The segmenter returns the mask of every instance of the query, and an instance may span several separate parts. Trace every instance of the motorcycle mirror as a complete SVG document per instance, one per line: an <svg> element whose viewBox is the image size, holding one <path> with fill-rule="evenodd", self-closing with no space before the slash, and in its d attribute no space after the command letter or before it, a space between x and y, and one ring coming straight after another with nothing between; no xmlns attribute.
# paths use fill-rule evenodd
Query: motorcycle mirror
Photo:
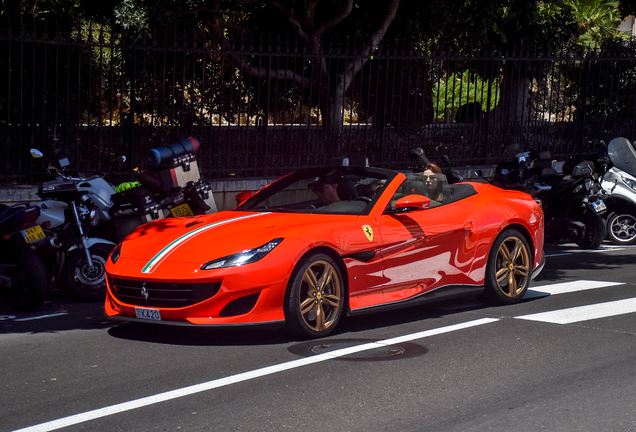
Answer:
<svg viewBox="0 0 636 432"><path fill-rule="evenodd" d="M448 156L449 155L444 154L442 157L443 162L449 167L450 167L450 160Z"/></svg>
<svg viewBox="0 0 636 432"><path fill-rule="evenodd" d="M410 156L416 159L420 163L421 163L423 167L424 165L428 165L430 162L427 157L426 157L422 148L418 147L417 148L411 149L410 152Z"/></svg>
<svg viewBox="0 0 636 432"><path fill-rule="evenodd" d="M44 157L44 154L40 151L37 149L33 148L29 150L32 157L37 159L40 158Z"/></svg>

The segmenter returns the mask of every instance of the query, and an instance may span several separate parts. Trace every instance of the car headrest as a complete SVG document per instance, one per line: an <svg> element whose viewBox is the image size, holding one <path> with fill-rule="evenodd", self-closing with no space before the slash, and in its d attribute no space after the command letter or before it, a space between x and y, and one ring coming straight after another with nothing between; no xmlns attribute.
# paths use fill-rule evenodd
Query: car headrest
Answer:
<svg viewBox="0 0 636 432"><path fill-rule="evenodd" d="M341 200L355 200L358 196L354 183L349 179L343 176L338 182L337 187L337 191L338 195Z"/></svg>

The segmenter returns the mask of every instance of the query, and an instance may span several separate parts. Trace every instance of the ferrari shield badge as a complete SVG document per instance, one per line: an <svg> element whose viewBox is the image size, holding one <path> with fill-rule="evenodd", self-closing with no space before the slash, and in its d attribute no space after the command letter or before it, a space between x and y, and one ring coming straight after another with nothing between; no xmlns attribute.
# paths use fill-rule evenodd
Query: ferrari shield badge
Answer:
<svg viewBox="0 0 636 432"><path fill-rule="evenodd" d="M372 228L370 225L366 225L362 226L363 231L369 241L372 242L374 236Z"/></svg>

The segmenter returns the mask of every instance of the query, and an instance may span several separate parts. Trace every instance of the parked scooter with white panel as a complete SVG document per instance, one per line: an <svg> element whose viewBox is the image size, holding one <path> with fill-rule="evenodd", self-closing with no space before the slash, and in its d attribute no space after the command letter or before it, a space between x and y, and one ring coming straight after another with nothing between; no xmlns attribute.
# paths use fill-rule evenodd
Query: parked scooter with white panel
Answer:
<svg viewBox="0 0 636 432"><path fill-rule="evenodd" d="M636 244L636 152L629 140L623 137L611 139L607 147L608 162L605 170L599 178L602 187L606 194L604 198L608 209L608 215L606 219L607 229L607 238L613 243L619 245L631 245Z"/></svg>

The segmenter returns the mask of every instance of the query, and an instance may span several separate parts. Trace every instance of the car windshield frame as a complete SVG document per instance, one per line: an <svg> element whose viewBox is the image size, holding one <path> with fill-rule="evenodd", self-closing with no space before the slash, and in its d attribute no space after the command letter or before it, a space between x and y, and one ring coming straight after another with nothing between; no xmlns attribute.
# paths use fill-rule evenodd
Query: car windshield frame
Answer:
<svg viewBox="0 0 636 432"><path fill-rule="evenodd" d="M260 190L247 200L236 207L233 211L266 212L276 212L310 214L363 215L369 214L384 191L383 187L392 182L400 172L380 168L337 166L309 168L296 171L282 177ZM314 191L323 180L328 178L335 182L340 195L341 189L350 191L348 198L332 204L323 204Z"/></svg>

